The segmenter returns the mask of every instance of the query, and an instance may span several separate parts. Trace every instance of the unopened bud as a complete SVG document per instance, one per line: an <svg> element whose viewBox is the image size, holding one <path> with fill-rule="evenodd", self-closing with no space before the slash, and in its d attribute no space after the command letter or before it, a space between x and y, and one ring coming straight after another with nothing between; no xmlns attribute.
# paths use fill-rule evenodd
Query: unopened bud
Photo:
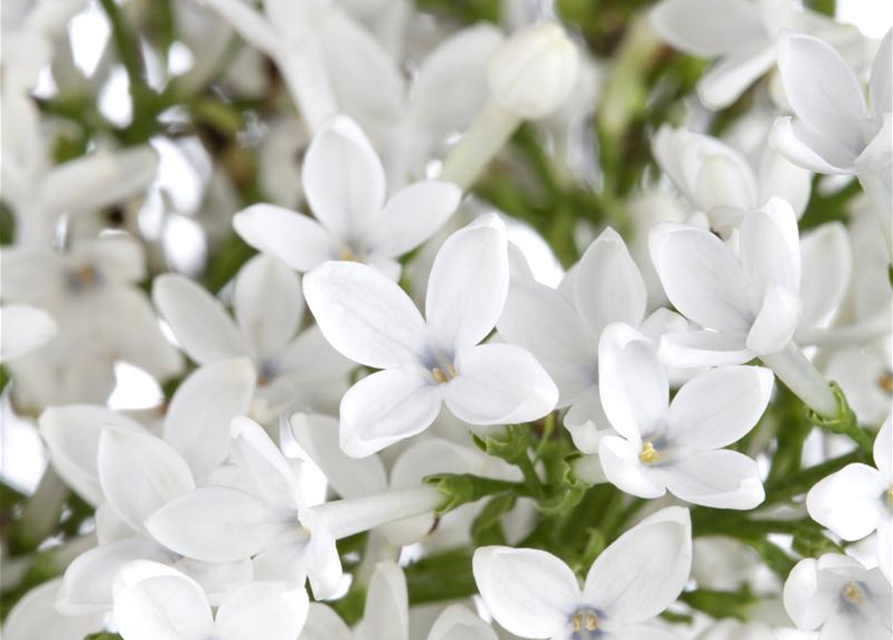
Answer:
<svg viewBox="0 0 893 640"><path fill-rule="evenodd" d="M518 31L493 53L489 63L488 75L491 99L507 110L525 119L537 119L549 114L560 106L567 98L576 81L579 68L579 59L577 49L562 27L553 22L542 22Z"/></svg>

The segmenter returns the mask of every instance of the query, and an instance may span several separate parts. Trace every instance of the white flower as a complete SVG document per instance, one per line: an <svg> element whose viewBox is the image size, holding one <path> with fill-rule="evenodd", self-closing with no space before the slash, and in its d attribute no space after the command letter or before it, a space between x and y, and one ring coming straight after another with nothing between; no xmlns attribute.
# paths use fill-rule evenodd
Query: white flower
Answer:
<svg viewBox="0 0 893 640"><path fill-rule="evenodd" d="M395 259L408 252L429 238L455 211L461 199L461 192L455 185L438 181L421 181L405 187L386 200L385 173L380 161L368 140L356 123L343 115L329 119L311 143L305 159L302 174L304 192L317 220L273 205L253 205L235 216L234 225L238 233L255 248L278 257L299 272L308 271L329 260L359 261L373 266L395 280L400 276L400 265Z"/></svg>
<svg viewBox="0 0 893 640"><path fill-rule="evenodd" d="M663 125L655 136L652 147L656 160L689 202L699 211L706 214L711 229L727 237L737 228L746 213L764 204L773 196L781 197L791 204L798 218L802 215L809 198L811 186L810 173L792 164L769 149L763 154L756 169L737 151L716 138Z"/></svg>
<svg viewBox="0 0 893 640"><path fill-rule="evenodd" d="M212 596L251 578L251 565L246 562L220 563L213 566L187 558L179 558L150 538L144 520L167 502L208 481L228 454L230 419L248 408L254 386L254 372L248 360L233 360L199 368L181 384L171 401L161 429L165 438L159 438L128 417L99 406L75 405L48 408L40 417L40 431L49 448L54 469L84 500L97 507L97 536L101 545L80 555L67 569L59 601L67 614L104 610L111 606L112 580L122 564L131 560L146 559L173 565L202 583Z"/></svg>
<svg viewBox="0 0 893 640"><path fill-rule="evenodd" d="M82 640L86 635L102 630L104 613L91 613L78 616L63 615L56 610L55 603L60 587L61 579L54 579L35 587L22 597L8 614L2 628L2 637L6 640L41 640L51 638L55 640Z"/></svg>
<svg viewBox="0 0 893 640"><path fill-rule="evenodd" d="M266 256L255 256L244 265L236 276L233 292L234 321L219 300L198 284L180 275L166 274L156 278L153 287L153 297L160 314L169 324L177 340L190 358L200 364L209 364L236 357L247 357L253 362L258 378L257 398L253 411L264 422L274 421L279 413L289 409L334 408L347 386L347 377L352 365L328 346L321 334L315 327L300 331L305 306L299 277L278 259Z"/></svg>
<svg viewBox="0 0 893 640"><path fill-rule="evenodd" d="M819 640L888 640L893 630L891 623L891 601L893 597L890 584L878 569L867 570L857 561L844 555L826 554L817 559L809 558L800 561L790 573L784 587L784 606L791 618L799 629L809 631L821 629Z"/></svg>
<svg viewBox="0 0 893 640"><path fill-rule="evenodd" d="M341 564L332 535L317 515L305 506L295 471L259 425L244 417L232 420L231 454L237 465L240 486L208 486L181 493L180 497L163 505L148 518L146 526L153 537L166 547L185 556L210 563L235 562L254 557L256 576L302 582L306 573L317 597L330 597L338 587L341 577Z"/></svg>
<svg viewBox="0 0 893 640"><path fill-rule="evenodd" d="M454 415L469 424L487 425L529 421L546 415L554 406L559 392L542 367L527 351L513 345L493 343L478 345L492 330L504 306L509 282L509 269L504 225L495 215L489 215L451 235L439 250L430 274L424 319L407 294L391 281L367 266L346 262L328 262L304 277L304 293L323 334L342 355L369 367L384 369L358 381L343 397L340 409L342 449L352 457L363 457L428 428L438 415L444 401Z"/></svg>
<svg viewBox="0 0 893 640"><path fill-rule="evenodd" d="M102 148L83 156L56 166L51 165L41 128L40 114L32 98L5 89L2 94L3 106L2 115L4 136L2 154L2 178L4 185L4 197L12 206L16 221L16 244L41 249L49 248L54 240L60 216L71 213L69 234L78 236L82 216L144 192L156 175L159 157L152 147L145 145L116 150Z"/></svg>
<svg viewBox="0 0 893 640"><path fill-rule="evenodd" d="M510 632L523 638L563 640L591 637L619 640L623 638L642 637L657 640L671 639L674 635L643 623L664 611L679 595L689 578L692 557L690 520L688 510L678 507L670 507L652 515L621 536L602 552L589 570L583 590L569 567L552 554L540 550L492 546L476 549L473 562L474 576L485 605L496 621Z"/></svg>
<svg viewBox="0 0 893 640"><path fill-rule="evenodd" d="M488 75L491 98L500 106L524 119L535 119L548 115L563 103L576 83L579 66L579 55L576 48L562 27L553 22L544 21L519 30L494 52L488 63Z"/></svg>
<svg viewBox="0 0 893 640"><path fill-rule="evenodd" d="M876 424L882 421L889 414L893 395L893 343L889 338L879 343L839 350L832 354L824 371L827 377L837 382L847 398L848 403L856 415L860 423Z"/></svg>
<svg viewBox="0 0 893 640"><path fill-rule="evenodd" d="M623 322L651 333L659 333L666 319L665 310L645 319L647 296L643 278L620 236L609 227L594 241L557 291L526 278L512 278L505 308L497 324L499 334L509 342L523 347L535 355L555 382L560 392L559 407L570 407L564 420L577 448L585 453L597 453L599 439L607 427L598 396L598 342L604 327L613 322Z"/></svg>
<svg viewBox="0 0 893 640"><path fill-rule="evenodd" d="M776 59L775 40L780 30L793 27L833 33L834 23L811 11L797 11L793 0L725 0L718 2L711 0L663 0L651 12L652 25L662 38L676 48L694 55L718 60L699 82L698 91L701 99L710 109L722 109L731 105L756 81L773 67Z"/></svg>
<svg viewBox="0 0 893 640"><path fill-rule="evenodd" d="M267 640L293 640L298 637L307 617L308 599L303 586L281 582L261 581L242 586L229 594L220 605L215 616L200 585L187 576L167 566L147 561L137 561L124 566L116 577L114 591L114 615L117 628L124 640L252 640L263 638Z"/></svg>
<svg viewBox="0 0 893 640"><path fill-rule="evenodd" d="M36 350L49 342L56 334L58 330L57 324L51 315L39 309L24 305L5 305L0 308L0 362L6 362Z"/></svg>
<svg viewBox="0 0 893 640"><path fill-rule="evenodd" d="M809 35L784 33L778 43L779 67L786 95L796 116L780 118L772 129L770 142L794 163L820 173L843 174L860 174L863 167L870 170L889 166L891 161L891 101L893 97L893 81L891 77L891 31L888 31L878 51L872 70L869 86L870 112L866 103L861 84L849 66L832 46Z"/></svg>
<svg viewBox="0 0 893 640"><path fill-rule="evenodd" d="M853 463L828 476L813 486L807 495L806 505L811 517L847 541L859 540L877 531L877 552L880 568L888 580L893 580L891 567L893 516L893 432L889 416L875 439L873 452L876 469L861 463Z"/></svg>
<svg viewBox="0 0 893 640"><path fill-rule="evenodd" d="M798 231L794 212L785 201L775 198L759 209L748 213L741 224L738 257L722 241L707 230L671 223L658 224L652 229L650 241L652 259L668 297L675 307L688 318L700 324L705 330L664 336L661 345L662 354L669 363L679 366L701 366L744 363L758 355L781 351L791 339L800 319L802 303L799 297L801 266Z"/></svg>
<svg viewBox="0 0 893 640"><path fill-rule="evenodd" d="M159 380L178 374L182 366L182 357L161 332L157 317L143 292L135 285L145 278L145 260L140 244L128 237L117 235L74 244L67 252L57 252L49 248L13 247L0 252L2 264L2 296L3 302L30 305L50 313L56 321L58 331L53 339L41 349L18 358L7 364L16 380L15 398L20 407L39 410L46 406L74 402L104 403L114 388L114 362L122 360L142 368Z"/></svg>
<svg viewBox="0 0 893 640"><path fill-rule="evenodd" d="M738 366L721 367L699 374L683 385L670 403L668 378L649 340L629 326L619 323L604 329L599 347L599 372L602 407L611 424L621 437L607 436L600 441L599 454L607 479L626 492L646 498L658 498L668 491L688 502L717 508L750 509L761 503L765 496L755 461L743 454L722 448L736 442L754 427L766 409L771 395L773 379L771 371L761 367Z"/></svg>

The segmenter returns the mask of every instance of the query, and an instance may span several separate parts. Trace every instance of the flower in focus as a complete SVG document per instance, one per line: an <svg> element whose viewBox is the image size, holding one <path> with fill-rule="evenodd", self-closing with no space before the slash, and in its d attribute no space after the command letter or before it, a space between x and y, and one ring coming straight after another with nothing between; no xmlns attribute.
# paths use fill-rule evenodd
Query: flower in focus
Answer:
<svg viewBox="0 0 893 640"><path fill-rule="evenodd" d="M676 600L689 578L691 563L691 526L688 510L678 507L670 507L653 514L622 535L602 552L590 568L582 590L572 570L556 556L542 550L493 546L476 549L473 562L474 577L485 605L498 623L508 631L522 638L564 640L593 637L615 640L634 637L645 637L656 640L670 640L673 634L646 624Z"/></svg>
<svg viewBox="0 0 893 640"><path fill-rule="evenodd" d="M489 215L450 236L439 251L430 274L424 319L407 294L390 280L367 266L348 262L329 262L304 276L304 295L324 336L343 356L379 371L359 380L343 397L340 408L341 446L349 456L364 457L426 429L436 418L444 401L456 418L475 425L505 424L536 419L548 413L557 402L558 391L548 375L529 352L513 345L497 343L479 344L493 329L505 303L510 280L504 224L494 215Z"/></svg>

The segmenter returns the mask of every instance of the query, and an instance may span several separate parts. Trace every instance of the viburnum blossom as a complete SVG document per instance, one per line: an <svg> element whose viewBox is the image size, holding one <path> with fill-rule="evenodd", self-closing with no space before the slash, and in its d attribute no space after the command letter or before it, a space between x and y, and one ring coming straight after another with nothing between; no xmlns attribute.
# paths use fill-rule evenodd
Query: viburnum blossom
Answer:
<svg viewBox="0 0 893 640"><path fill-rule="evenodd" d="M448 1L438 0L3 0L0 52L0 634L4 640L512 640L883 640L892 637L893 331L893 137L893 3L822 0Z"/></svg>

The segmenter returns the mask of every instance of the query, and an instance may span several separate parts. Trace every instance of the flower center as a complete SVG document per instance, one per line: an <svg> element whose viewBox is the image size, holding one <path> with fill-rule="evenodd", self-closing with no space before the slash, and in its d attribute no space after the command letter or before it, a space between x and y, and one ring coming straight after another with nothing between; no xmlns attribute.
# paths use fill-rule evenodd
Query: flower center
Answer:
<svg viewBox="0 0 893 640"><path fill-rule="evenodd" d="M880 389L889 395L893 395L893 372L887 370L880 375L876 381L877 384Z"/></svg>
<svg viewBox="0 0 893 640"><path fill-rule="evenodd" d="M453 379L457 376L457 371L453 365L448 365L444 368L438 367L434 367L431 371L434 381L439 384L443 384Z"/></svg>
<svg viewBox="0 0 893 640"><path fill-rule="evenodd" d="M600 626L600 620L597 612L591 609L585 608L576 611L572 616L570 621L572 630L571 640L594 640L597 636ZM599 637L602 634L598 633Z"/></svg>
<svg viewBox="0 0 893 640"><path fill-rule="evenodd" d="M865 593L855 582L849 582L845 587L843 591L843 597L852 604L858 605L863 603L865 599Z"/></svg>
<svg viewBox="0 0 893 640"><path fill-rule="evenodd" d="M86 264L69 271L67 275L68 288L77 292L83 291L93 286L100 284L102 280L102 274L92 265Z"/></svg>
<svg viewBox="0 0 893 640"><path fill-rule="evenodd" d="M642 450L639 455L640 461L646 464L654 463L660 460L660 454L654 446L652 442L647 441L642 444Z"/></svg>

